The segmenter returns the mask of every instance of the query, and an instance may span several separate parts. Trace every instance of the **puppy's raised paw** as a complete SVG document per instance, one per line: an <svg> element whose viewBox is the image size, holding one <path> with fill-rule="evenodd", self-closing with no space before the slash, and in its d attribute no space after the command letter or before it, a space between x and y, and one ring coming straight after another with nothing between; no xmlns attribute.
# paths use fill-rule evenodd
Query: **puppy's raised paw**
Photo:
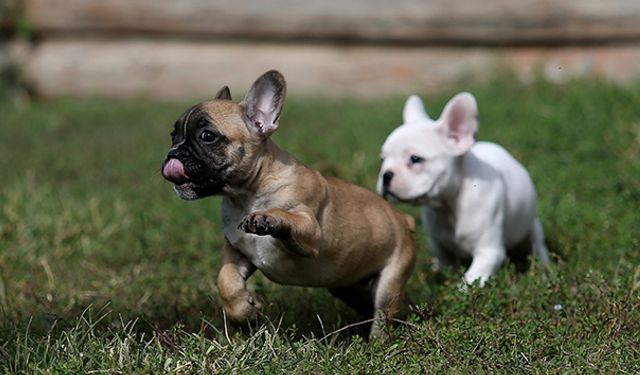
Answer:
<svg viewBox="0 0 640 375"><path fill-rule="evenodd" d="M255 212L244 217L238 226L238 229L245 231L243 232L259 235L274 235L278 233L282 224L278 218L259 212Z"/></svg>

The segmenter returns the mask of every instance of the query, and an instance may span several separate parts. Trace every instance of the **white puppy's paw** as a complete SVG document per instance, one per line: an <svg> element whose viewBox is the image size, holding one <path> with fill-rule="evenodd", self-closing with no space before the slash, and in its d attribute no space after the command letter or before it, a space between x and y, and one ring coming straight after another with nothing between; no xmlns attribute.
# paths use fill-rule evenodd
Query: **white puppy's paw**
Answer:
<svg viewBox="0 0 640 375"><path fill-rule="evenodd" d="M484 287L485 284L489 279L491 275L480 274L476 274L468 272L464 274L463 279L463 283L468 286L476 285L480 287Z"/></svg>
<svg viewBox="0 0 640 375"><path fill-rule="evenodd" d="M466 293L469 291L470 285L465 282L463 277L463 279L458 283L457 288L460 293Z"/></svg>
<svg viewBox="0 0 640 375"><path fill-rule="evenodd" d="M433 257L431 261L431 270L436 273L439 273L443 271L443 266L439 259L435 257Z"/></svg>

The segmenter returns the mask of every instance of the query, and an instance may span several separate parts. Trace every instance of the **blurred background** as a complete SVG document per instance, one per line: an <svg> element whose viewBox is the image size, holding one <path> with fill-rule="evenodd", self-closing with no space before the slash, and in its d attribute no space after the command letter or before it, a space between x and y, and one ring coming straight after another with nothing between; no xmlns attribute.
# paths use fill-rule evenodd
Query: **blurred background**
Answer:
<svg viewBox="0 0 640 375"><path fill-rule="evenodd" d="M561 82L577 77L598 76L625 83L640 75L640 0L487 0L483 1L439 0L354 0L350 1L250 0L0 0L0 67L6 80L17 81L36 97L96 95L114 97L143 97L173 100L209 97L224 83L242 93L260 73L272 68L280 69L288 79L291 94L352 95L369 97L424 92L463 82L484 82L497 71L509 70L519 80L527 82L537 79Z"/></svg>
<svg viewBox="0 0 640 375"><path fill-rule="evenodd" d="M383 373L574 373L586 368L603 373L640 373L640 49L640 0L307 0L0 0L0 373L225 373L247 373L251 366L263 366L257 373ZM471 91L478 99L481 121L479 138L503 144L529 171L538 189L538 206L554 265L548 274L533 261L522 275L508 263L487 289L459 293L459 275L434 275L423 231L418 236L418 262L407 287L406 320L413 323L387 348L350 338L352 330L344 331L336 344L315 340L361 319L323 289L281 287L257 272L249 286L264 303L264 323L256 332L229 336L215 282L223 244L219 198L187 203L177 198L159 171L171 142L170 131L177 116L196 102L211 98L222 85L229 85L237 102L260 74L272 68L283 72L288 81L288 96L276 142L306 165L373 190L380 167L380 145L400 121L406 94L422 93L430 115L437 116L451 96L461 90ZM419 219L419 208L404 205L399 207Z"/></svg>

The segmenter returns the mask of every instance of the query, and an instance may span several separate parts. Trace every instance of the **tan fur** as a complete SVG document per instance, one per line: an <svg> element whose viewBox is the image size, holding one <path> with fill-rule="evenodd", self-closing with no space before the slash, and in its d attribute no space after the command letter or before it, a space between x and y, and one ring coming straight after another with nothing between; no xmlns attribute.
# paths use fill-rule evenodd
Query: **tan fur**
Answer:
<svg viewBox="0 0 640 375"><path fill-rule="evenodd" d="M403 296L403 290L415 262L414 236L415 224L412 218L396 209L374 193L337 178L325 177L295 160L292 156L278 148L269 138L257 136L250 131L243 116L244 103L237 104L224 100L216 100L201 104L217 128L229 139L232 150L240 150L247 156L237 161L236 169L244 172L223 191L223 225L226 240L223 263L218 278L218 288L227 316L236 320L250 319L256 317L258 305L246 288L246 280L258 268L271 280L283 284L329 288L336 295L357 309L359 294L371 299L371 311L378 318L391 318L398 312ZM278 229L278 235L256 235L254 223L267 223ZM383 319L374 323L370 335L377 336L383 334ZM374 280L369 285L362 280ZM368 310L365 303L361 311Z"/></svg>

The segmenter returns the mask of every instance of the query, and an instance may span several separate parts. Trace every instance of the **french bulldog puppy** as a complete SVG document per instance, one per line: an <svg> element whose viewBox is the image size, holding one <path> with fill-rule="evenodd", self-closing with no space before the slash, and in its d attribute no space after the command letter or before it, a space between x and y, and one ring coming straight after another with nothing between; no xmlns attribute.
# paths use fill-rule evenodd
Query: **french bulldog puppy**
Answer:
<svg viewBox="0 0 640 375"><path fill-rule="evenodd" d="M361 313L376 317L370 332L371 337L381 335L385 318L392 318L399 310L405 284L415 263L414 221L374 193L336 178L326 177L302 164L280 148L268 137L278 129L286 90L285 78L277 71L269 71L257 79L241 103L233 103L227 86L221 89L214 99L195 105L180 116L172 133L172 145L162 166L162 176L174 184L174 190L181 199L191 200L216 195L222 196L222 218L225 241L222 266L219 272L217 285L226 315L237 321L256 318L259 305L247 289L246 280L258 269L271 280L280 284L328 288L330 292Z"/></svg>
<svg viewBox="0 0 640 375"><path fill-rule="evenodd" d="M409 96L403 111L403 124L392 132L383 144L381 154L382 162L377 187L379 194L397 201L423 206L422 217L427 234L428 244L434 256L434 265L437 270L444 265L456 266L462 262L471 261L463 279L468 285L479 279L480 287L497 272L510 249L528 240L533 253L547 266L549 259L542 228L536 213L536 191L528 173L505 149L494 143L474 141L478 126L478 111L475 98L470 93L460 93L450 100L437 121L429 118L419 97Z"/></svg>

